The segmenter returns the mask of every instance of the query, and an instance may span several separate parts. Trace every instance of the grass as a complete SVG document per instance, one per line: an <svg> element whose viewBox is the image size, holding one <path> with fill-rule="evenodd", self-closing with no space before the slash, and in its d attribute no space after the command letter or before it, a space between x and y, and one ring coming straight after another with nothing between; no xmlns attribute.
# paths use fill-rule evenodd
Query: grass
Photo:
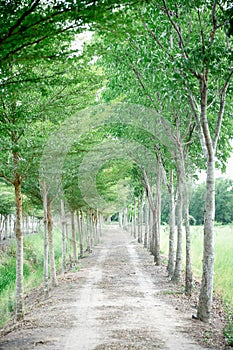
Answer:
<svg viewBox="0 0 233 350"><path fill-rule="evenodd" d="M0 252L0 316L0 327L4 325L11 316L15 308L15 289L16 271L15 260L16 252L15 241L12 240L9 250L6 252ZM25 295L33 288L40 285L43 281L43 252L44 246L43 237L43 233L36 234L32 234L24 237L24 289ZM54 241L55 257L57 269L61 268L61 232L58 230L54 230Z"/></svg>
<svg viewBox="0 0 233 350"><path fill-rule="evenodd" d="M221 295L226 304L233 308L233 280L232 276L233 270L233 225L227 225L225 226L215 226L215 264L214 287L215 292ZM203 240L203 227L199 226L192 226L191 229L192 253L192 260L194 276L200 280L202 273ZM168 252L168 228L164 225L161 235L161 249L167 256ZM184 238L184 244L185 242L185 236ZM185 257L185 251L184 254Z"/></svg>

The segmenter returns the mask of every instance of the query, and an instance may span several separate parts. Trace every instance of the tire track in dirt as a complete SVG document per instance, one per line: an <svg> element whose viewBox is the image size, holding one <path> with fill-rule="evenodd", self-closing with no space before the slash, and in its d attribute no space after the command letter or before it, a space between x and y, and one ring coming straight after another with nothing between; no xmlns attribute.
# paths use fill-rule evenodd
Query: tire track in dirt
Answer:
<svg viewBox="0 0 233 350"><path fill-rule="evenodd" d="M94 249L94 254L83 260L82 267L79 271L66 274L64 278L60 280L60 285L51 292L50 298L39 302L36 308L28 312L24 321L18 324L14 330L0 340L0 350L7 350L112 350L172 350L203 350L207 348L195 344L185 331L193 326L190 316L178 311L161 297L160 293L164 291L164 285L160 286L159 271L156 266L156 271L157 280L152 274L155 269L150 262L150 256L124 231L115 226L109 226L104 231L103 242Z"/></svg>
<svg viewBox="0 0 233 350"><path fill-rule="evenodd" d="M129 240L128 234L116 227L111 229L104 237L105 249L101 251L97 264L92 270L77 302L77 308L80 319L86 318L83 324L79 323L71 333L67 350L86 349L102 350L129 349L148 350L152 349L177 350L200 350L205 348L193 343L192 339L185 336L183 330L187 325L187 320L179 319L179 315L173 307L160 300L159 296L156 292L156 287L148 274L144 271L134 246L134 242Z"/></svg>

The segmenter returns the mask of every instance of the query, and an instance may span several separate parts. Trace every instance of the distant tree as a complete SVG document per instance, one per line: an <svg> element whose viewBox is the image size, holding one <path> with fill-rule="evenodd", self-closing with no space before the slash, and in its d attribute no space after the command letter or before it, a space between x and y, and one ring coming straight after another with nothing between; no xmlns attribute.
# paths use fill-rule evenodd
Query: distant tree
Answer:
<svg viewBox="0 0 233 350"><path fill-rule="evenodd" d="M217 178L216 181L215 204L216 209L215 216L215 221L219 223L226 224L233 222L233 180L221 178ZM206 191L204 182L200 184L195 185L192 191L190 207L190 215L194 217L196 225L203 225L203 214L205 206L205 193Z"/></svg>

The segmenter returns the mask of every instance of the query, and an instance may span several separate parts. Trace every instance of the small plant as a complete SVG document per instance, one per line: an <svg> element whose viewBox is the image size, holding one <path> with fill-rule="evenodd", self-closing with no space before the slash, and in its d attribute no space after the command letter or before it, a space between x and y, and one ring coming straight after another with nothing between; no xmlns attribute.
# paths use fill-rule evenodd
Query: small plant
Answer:
<svg viewBox="0 0 233 350"><path fill-rule="evenodd" d="M229 308L228 307L226 317L228 324L224 327L223 332L224 336L226 337L227 343L229 346L233 346L233 321L232 310Z"/></svg>

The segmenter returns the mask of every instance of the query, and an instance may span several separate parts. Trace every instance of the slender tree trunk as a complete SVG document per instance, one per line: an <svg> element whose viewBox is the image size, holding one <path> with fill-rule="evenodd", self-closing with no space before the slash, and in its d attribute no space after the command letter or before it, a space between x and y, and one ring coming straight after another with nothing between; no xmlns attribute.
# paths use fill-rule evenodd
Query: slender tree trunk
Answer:
<svg viewBox="0 0 233 350"><path fill-rule="evenodd" d="M142 200L140 195L138 198L138 243L142 243L142 213L141 215L142 207Z"/></svg>
<svg viewBox="0 0 233 350"><path fill-rule="evenodd" d="M49 250L50 270L50 279L51 285L52 287L56 287L58 285L56 273L55 257L54 250L54 246L53 227L52 212L51 208L52 202L48 197L47 204L47 215L48 235Z"/></svg>
<svg viewBox="0 0 233 350"><path fill-rule="evenodd" d="M99 223L99 211L97 207L96 211L95 222L95 230L96 232L97 244L101 243L100 242L100 238Z"/></svg>
<svg viewBox="0 0 233 350"><path fill-rule="evenodd" d="M72 266L72 260L71 253L70 240L69 233L68 222L66 218L65 232L66 238L66 247L68 255L69 260L69 264L71 268Z"/></svg>
<svg viewBox="0 0 233 350"><path fill-rule="evenodd" d="M149 210L149 251L150 251L152 255L153 253L153 230L154 222L153 207L152 209L150 205Z"/></svg>
<svg viewBox="0 0 233 350"><path fill-rule="evenodd" d="M137 224L137 219L136 204L136 198L134 198L134 237L136 240L137 232L137 225L136 222Z"/></svg>
<svg viewBox="0 0 233 350"><path fill-rule="evenodd" d="M148 237L149 221L149 205L147 192L146 191L145 202L145 223L144 240L144 248L147 248L148 244Z"/></svg>
<svg viewBox="0 0 233 350"><path fill-rule="evenodd" d="M168 273L170 277L172 277L174 273L175 267L175 260L176 256L175 251L175 201L174 188L173 177L173 173L171 170L170 175L170 184L168 189L169 193L170 212L169 223L169 249L168 268Z"/></svg>
<svg viewBox="0 0 233 350"><path fill-rule="evenodd" d="M9 238L13 237L12 236L12 216L10 213L9 218Z"/></svg>
<svg viewBox="0 0 233 350"><path fill-rule="evenodd" d="M186 295L190 296L192 292L192 274L191 251L191 238L190 234L189 211L189 196L186 176L185 167L184 156L184 152L183 147L182 147L180 142L179 141L177 147L179 154L179 159L177 163L178 171L179 175L181 179L182 187L182 196L184 212L185 235L186 239L186 248L185 252L186 252L185 275L185 291Z"/></svg>
<svg viewBox="0 0 233 350"><path fill-rule="evenodd" d="M71 212L71 223L72 237L73 253L73 258L76 265L78 263L77 250L76 234L75 229L75 218L74 220L75 214L73 210Z"/></svg>
<svg viewBox="0 0 233 350"><path fill-rule="evenodd" d="M121 229L123 226L123 212L121 211L119 211L119 225Z"/></svg>
<svg viewBox="0 0 233 350"><path fill-rule="evenodd" d="M79 236L79 241L80 253L80 257L82 258L84 254L83 245L83 233L82 226L81 222L80 215L82 215L82 211L79 212L77 209L77 221Z"/></svg>
<svg viewBox="0 0 233 350"><path fill-rule="evenodd" d="M87 217L89 229L90 237L90 249L92 249L94 244L93 233L93 226L92 215L92 211L90 210L88 217Z"/></svg>
<svg viewBox="0 0 233 350"><path fill-rule="evenodd" d="M87 248L87 252L91 253L92 245L92 234L90 225L90 221L89 216L87 211L86 214L86 234Z"/></svg>
<svg viewBox="0 0 233 350"><path fill-rule="evenodd" d="M201 320L205 322L209 322L213 296L213 290L214 268L214 225L215 203L215 178L214 174L215 170L215 164L214 159L210 159L207 164L206 194L206 201L204 223L204 242L203 263L203 267L201 289L199 297L199 302L198 306L197 317Z"/></svg>
<svg viewBox="0 0 233 350"><path fill-rule="evenodd" d="M65 201L61 200L61 215L62 233L62 273L64 273L66 269L66 220L65 213L64 202Z"/></svg>
<svg viewBox="0 0 233 350"><path fill-rule="evenodd" d="M182 218L183 220L182 211L183 202L182 199L182 185L180 175L178 171L177 182L177 241L176 260L175 269L172 278L173 281L178 282L180 279L182 271Z"/></svg>
<svg viewBox="0 0 233 350"><path fill-rule="evenodd" d="M184 220L186 236L186 256L185 277L185 291L186 295L191 296L192 292L192 283L193 279L192 274L191 251L191 236L190 232L189 215L189 197L187 185L187 182L185 181L183 190L184 212Z"/></svg>
<svg viewBox="0 0 233 350"><path fill-rule="evenodd" d="M102 236L103 222L103 216L100 212L99 215L99 230L100 238Z"/></svg>
<svg viewBox="0 0 233 350"><path fill-rule="evenodd" d="M4 227L4 231L5 233L4 234L6 240L8 237L8 215L6 215L5 223Z"/></svg>
<svg viewBox="0 0 233 350"><path fill-rule="evenodd" d="M97 225L97 212L96 214L93 208L92 213L92 229L94 240L94 244L96 245L98 244L98 240Z"/></svg>
<svg viewBox="0 0 233 350"><path fill-rule="evenodd" d="M23 318L24 310L24 303L23 268L23 244L22 221L22 202L21 183L22 181L19 173L16 170L14 177L15 198L16 212L16 222L15 226L16 242L16 319L19 320ZM14 154L14 158L15 166L18 166L18 154Z"/></svg>
<svg viewBox="0 0 233 350"><path fill-rule="evenodd" d="M126 231L127 230L128 222L128 210L127 206L124 210L123 221L123 227Z"/></svg>
<svg viewBox="0 0 233 350"><path fill-rule="evenodd" d="M159 266L161 264L160 247L160 235L161 215L161 201L162 181L162 171L160 163L160 159L158 155L157 156L157 167L156 188L156 194L154 212L154 216L153 237L153 250L154 260L155 264Z"/></svg>
<svg viewBox="0 0 233 350"><path fill-rule="evenodd" d="M0 242L2 239L3 225L3 215L0 214Z"/></svg>
<svg viewBox="0 0 233 350"><path fill-rule="evenodd" d="M49 256L48 243L48 224L47 205L47 193L46 186L45 182L43 182L42 187L42 196L43 204L44 216L43 220L44 226L44 296L47 297L48 297L49 293L48 276L48 260Z"/></svg>

